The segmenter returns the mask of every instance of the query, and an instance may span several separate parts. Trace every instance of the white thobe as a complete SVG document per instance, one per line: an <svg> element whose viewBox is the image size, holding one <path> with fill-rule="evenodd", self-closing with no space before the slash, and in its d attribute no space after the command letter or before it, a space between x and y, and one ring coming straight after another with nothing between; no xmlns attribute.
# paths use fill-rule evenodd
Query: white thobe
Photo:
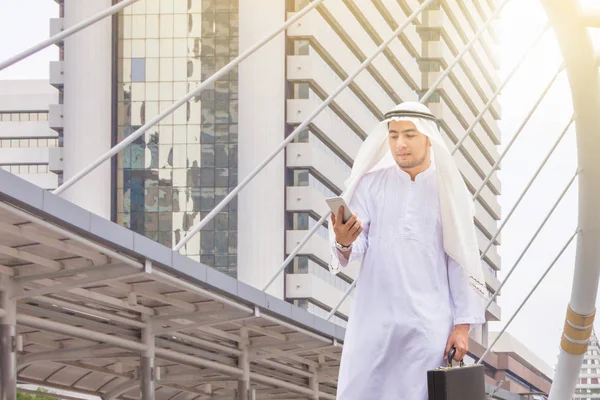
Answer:
<svg viewBox="0 0 600 400"><path fill-rule="evenodd" d="M427 400L427 371L442 366L446 343L455 324L477 325L486 322L483 301L470 286L464 269L444 252L437 180L433 166L420 173L413 182L407 173L395 166L369 173L360 180L349 206L363 223L363 231L354 243L349 261L332 247L333 256L338 258L343 268L350 261L363 257L345 337L338 382L337 400Z"/></svg>

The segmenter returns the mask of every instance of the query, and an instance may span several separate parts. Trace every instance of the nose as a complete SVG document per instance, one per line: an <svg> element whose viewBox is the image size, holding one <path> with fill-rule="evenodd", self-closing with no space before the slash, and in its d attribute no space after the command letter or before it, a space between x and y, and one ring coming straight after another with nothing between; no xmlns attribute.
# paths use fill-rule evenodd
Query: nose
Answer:
<svg viewBox="0 0 600 400"><path fill-rule="evenodd" d="M396 148L399 150L405 149L408 147L406 141L403 137L399 137L396 143Z"/></svg>

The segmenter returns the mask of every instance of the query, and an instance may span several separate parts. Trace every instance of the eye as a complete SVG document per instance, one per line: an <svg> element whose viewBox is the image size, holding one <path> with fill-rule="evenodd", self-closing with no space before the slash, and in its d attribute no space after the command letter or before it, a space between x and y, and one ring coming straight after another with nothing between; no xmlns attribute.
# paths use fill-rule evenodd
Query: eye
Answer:
<svg viewBox="0 0 600 400"><path fill-rule="evenodd" d="M406 136L410 139L415 137L415 135L412 135L410 134Z"/></svg>

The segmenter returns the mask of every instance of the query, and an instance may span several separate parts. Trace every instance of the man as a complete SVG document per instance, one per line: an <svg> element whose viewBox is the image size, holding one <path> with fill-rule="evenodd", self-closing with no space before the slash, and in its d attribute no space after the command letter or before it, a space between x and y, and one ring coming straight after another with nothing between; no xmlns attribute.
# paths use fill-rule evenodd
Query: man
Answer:
<svg viewBox="0 0 600 400"><path fill-rule="evenodd" d="M427 371L442 365L452 347L456 349L455 361L462 360L468 349L469 328L486 322L482 297L472 288L483 291L483 278L473 223L473 207L465 186L428 108L418 103L403 103L390 112L364 143L356 159L345 196L353 216L344 223L342 208L337 215L332 213L332 268L335 272L355 259L363 258L346 333L338 383L338 400L427 400Z"/></svg>

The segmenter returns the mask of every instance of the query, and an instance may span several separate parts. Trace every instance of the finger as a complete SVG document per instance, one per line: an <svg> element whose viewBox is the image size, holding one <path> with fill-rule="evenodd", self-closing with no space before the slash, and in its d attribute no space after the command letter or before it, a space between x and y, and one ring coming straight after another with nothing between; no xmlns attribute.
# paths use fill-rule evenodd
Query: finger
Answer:
<svg viewBox="0 0 600 400"><path fill-rule="evenodd" d="M462 360L466 354L466 350L464 345L458 345L455 357L455 360L458 361Z"/></svg>
<svg viewBox="0 0 600 400"><path fill-rule="evenodd" d="M362 226L352 235L353 240L354 239L355 240L361 233L363 229Z"/></svg>
<svg viewBox="0 0 600 400"><path fill-rule="evenodd" d="M458 350L456 355L455 357L455 361L459 361L463 360L465 355L466 355L466 351L462 348Z"/></svg>
<svg viewBox="0 0 600 400"><path fill-rule="evenodd" d="M330 214L331 214L331 220L333 225L336 225L336 220L337 220L335 215L332 211Z"/></svg>
<svg viewBox="0 0 600 400"><path fill-rule="evenodd" d="M453 346L453 341L449 339L449 341L447 343L444 355L444 360L447 360L448 358L448 354L450 350Z"/></svg>
<svg viewBox="0 0 600 400"><path fill-rule="evenodd" d="M345 222L344 225L346 227L349 229L353 227L357 220L357 214L355 213L354 215L353 213L349 220Z"/></svg>
<svg viewBox="0 0 600 400"><path fill-rule="evenodd" d="M340 206L338 210L337 219L339 220L340 224L343 224L344 207L342 206Z"/></svg>
<svg viewBox="0 0 600 400"><path fill-rule="evenodd" d="M361 221L357 219L350 229L350 233L354 234L355 233L360 229L361 229L362 225Z"/></svg>

